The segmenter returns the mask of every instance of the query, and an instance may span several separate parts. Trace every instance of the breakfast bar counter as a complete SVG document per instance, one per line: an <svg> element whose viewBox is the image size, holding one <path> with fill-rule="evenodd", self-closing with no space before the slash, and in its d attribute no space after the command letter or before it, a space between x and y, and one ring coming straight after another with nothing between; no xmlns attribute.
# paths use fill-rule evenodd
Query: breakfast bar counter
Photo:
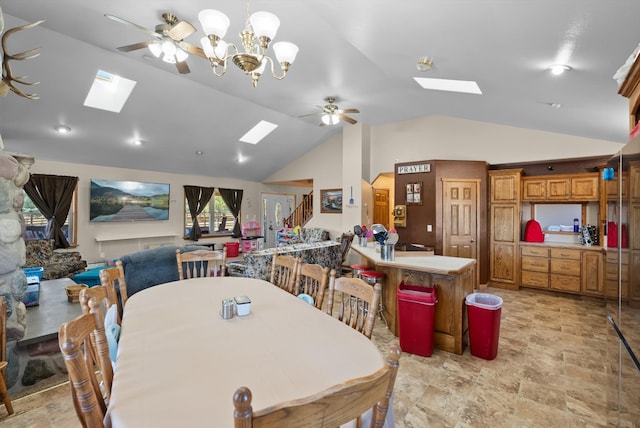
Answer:
<svg viewBox="0 0 640 428"><path fill-rule="evenodd" d="M468 342L468 326L464 304L465 297L469 294L473 293L478 284L476 259L432 255L432 252L413 252L395 251L394 260L381 260L381 253L376 251L375 244L370 242L366 247L354 245L350 248L367 260L368 264L385 275L383 290L384 315L392 332L397 336L399 335L396 292L401 281L406 284L436 287L436 295L439 302L435 305L434 342L435 347L451 353L462 354Z"/></svg>

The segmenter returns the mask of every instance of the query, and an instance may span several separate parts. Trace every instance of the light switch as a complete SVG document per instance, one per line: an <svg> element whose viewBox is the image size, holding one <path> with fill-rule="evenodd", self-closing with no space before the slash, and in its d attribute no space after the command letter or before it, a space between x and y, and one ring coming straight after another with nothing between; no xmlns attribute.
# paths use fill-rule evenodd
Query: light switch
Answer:
<svg viewBox="0 0 640 428"><path fill-rule="evenodd" d="M431 232L433 231L432 224L431 226L430 224L426 226L426 228L427 232Z"/></svg>

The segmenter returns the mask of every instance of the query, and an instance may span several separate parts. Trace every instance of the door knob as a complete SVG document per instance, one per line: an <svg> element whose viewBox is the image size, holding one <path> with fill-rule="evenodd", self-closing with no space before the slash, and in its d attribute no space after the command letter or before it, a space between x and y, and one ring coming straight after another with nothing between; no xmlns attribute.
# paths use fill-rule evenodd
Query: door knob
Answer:
<svg viewBox="0 0 640 428"><path fill-rule="evenodd" d="M473 238L469 241L473 243L474 241L475 243L475 238L474 240Z"/></svg>

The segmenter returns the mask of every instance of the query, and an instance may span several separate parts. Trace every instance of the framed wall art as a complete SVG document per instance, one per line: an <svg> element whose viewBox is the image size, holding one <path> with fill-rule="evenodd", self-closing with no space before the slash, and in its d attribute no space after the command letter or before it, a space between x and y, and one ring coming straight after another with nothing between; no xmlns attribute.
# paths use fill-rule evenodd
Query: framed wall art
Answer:
<svg viewBox="0 0 640 428"><path fill-rule="evenodd" d="M342 189L320 189L321 209L321 213L342 213Z"/></svg>
<svg viewBox="0 0 640 428"><path fill-rule="evenodd" d="M406 205L422 205L422 182L415 182L411 183L406 183Z"/></svg>

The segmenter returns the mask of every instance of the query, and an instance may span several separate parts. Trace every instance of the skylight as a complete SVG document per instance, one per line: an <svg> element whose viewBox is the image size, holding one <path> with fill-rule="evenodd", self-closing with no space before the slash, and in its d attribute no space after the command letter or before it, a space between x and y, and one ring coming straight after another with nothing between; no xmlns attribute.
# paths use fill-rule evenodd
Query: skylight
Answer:
<svg viewBox="0 0 640 428"><path fill-rule="evenodd" d="M475 81L468 81L444 79L428 78L414 77L415 81L425 89L467 93L478 94L482 94L482 92Z"/></svg>
<svg viewBox="0 0 640 428"><path fill-rule="evenodd" d="M84 105L90 107L104 110L119 113L124 105L137 82L107 72L102 70L98 70L93 83L85 100Z"/></svg>
<svg viewBox="0 0 640 428"><path fill-rule="evenodd" d="M239 140L242 142L253 144L257 144L259 142L275 129L279 126L278 125L262 120L243 136Z"/></svg>

